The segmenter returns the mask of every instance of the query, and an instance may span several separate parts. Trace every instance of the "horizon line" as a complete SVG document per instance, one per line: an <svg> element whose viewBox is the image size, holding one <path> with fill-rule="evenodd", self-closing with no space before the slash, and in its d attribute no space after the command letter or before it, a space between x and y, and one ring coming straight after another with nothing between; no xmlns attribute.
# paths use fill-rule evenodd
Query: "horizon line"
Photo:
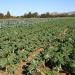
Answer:
<svg viewBox="0 0 75 75"><path fill-rule="evenodd" d="M39 15L48 13L47 12L51 14L55 13L59 14L68 13L75 13L75 11L61 11L63 12L59 11L60 12L56 11L51 11L53 12L50 11L42 12L33 11L35 12L31 11L25 12L23 14L15 15L10 11L6 11L6 12L0 12L1 13L5 15L7 14L7 12L11 12L9 13L13 16L21 16L25 14L26 14L30 13L28 12L35 13L37 12L38 14Z"/></svg>

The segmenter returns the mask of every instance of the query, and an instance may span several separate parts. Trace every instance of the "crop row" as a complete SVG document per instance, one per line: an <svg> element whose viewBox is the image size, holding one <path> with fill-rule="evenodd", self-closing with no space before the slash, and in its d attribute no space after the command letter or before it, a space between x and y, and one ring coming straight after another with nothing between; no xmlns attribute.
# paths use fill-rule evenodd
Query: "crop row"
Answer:
<svg viewBox="0 0 75 75"><path fill-rule="evenodd" d="M0 69L3 69L14 72L16 68L16 66L15 65L21 61L19 60L26 60L28 58L28 54L31 52L35 51L36 48L43 48L44 50L43 52L38 55L30 62L29 63L31 64L28 64L24 67L28 67L24 70L28 73L26 74L28 75L32 74L33 75L34 72L38 71L38 66L41 62L44 68L46 68L46 66L50 69L54 69L58 70L63 69L63 67L67 68L67 67L69 68L68 72L72 72L75 68L75 21L74 17L73 19L68 18L70 19L55 19L49 20L49 19L45 21L41 20L43 21L37 23L33 23L33 24L28 26L22 25L17 25L13 26L9 25L12 27L5 27L0 29ZM46 75L46 73L44 74Z"/></svg>

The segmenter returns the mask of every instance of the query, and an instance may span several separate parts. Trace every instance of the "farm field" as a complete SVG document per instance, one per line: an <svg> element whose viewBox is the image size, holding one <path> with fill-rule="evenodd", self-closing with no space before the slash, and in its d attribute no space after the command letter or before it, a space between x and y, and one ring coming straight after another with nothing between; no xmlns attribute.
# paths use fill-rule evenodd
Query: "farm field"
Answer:
<svg viewBox="0 0 75 75"><path fill-rule="evenodd" d="M70 75L75 75L75 17L68 17L64 18L64 17L62 18L38 18L20 19L1 19L0 22L0 75Z"/></svg>

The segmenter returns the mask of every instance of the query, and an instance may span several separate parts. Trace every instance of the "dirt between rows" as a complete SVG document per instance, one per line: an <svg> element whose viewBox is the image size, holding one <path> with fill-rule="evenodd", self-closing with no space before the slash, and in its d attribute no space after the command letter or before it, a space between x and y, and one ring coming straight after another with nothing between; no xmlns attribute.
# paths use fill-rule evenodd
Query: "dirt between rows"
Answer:
<svg viewBox="0 0 75 75"><path fill-rule="evenodd" d="M42 48L38 48L37 50L36 48L34 52L30 52L26 62L22 61L21 61L16 65L18 66L16 72L15 70L15 74L9 74L6 72L0 71L0 75L24 75L22 74L23 70L22 67L28 62L32 61L33 58L41 52L45 50Z"/></svg>
<svg viewBox="0 0 75 75"><path fill-rule="evenodd" d="M27 63L31 61L32 61L33 58L41 52L45 50L42 48L38 48L37 50L36 48L34 52L30 52L28 57L27 60L28 61L21 61L17 64L17 68L14 74L10 74L6 72L2 71L0 71L0 75L23 75L22 71L23 73L23 68L22 67ZM58 75L66 75L66 73L61 73ZM39 71L43 70L42 69L42 67L40 67L41 65L39 67ZM42 75L46 75L44 74L42 73ZM37 75L39 74L34 74ZM24 75L25 75L25 74L24 73Z"/></svg>
<svg viewBox="0 0 75 75"><path fill-rule="evenodd" d="M43 48L39 48L37 49L33 52L31 52L30 51L29 56L26 62L21 61L19 64L18 68L15 73L14 75L24 75L22 74L23 68L22 70L23 65L24 65L28 62L32 61L33 58L41 52L45 50Z"/></svg>

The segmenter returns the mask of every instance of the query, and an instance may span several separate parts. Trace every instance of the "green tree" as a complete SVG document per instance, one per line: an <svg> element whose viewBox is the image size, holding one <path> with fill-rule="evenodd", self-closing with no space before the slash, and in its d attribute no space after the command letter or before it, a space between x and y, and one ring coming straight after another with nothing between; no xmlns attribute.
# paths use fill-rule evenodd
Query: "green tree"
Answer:
<svg viewBox="0 0 75 75"><path fill-rule="evenodd" d="M5 16L6 18L10 18L11 16L10 12L8 10L7 13Z"/></svg>
<svg viewBox="0 0 75 75"><path fill-rule="evenodd" d="M1 20L4 16L4 14L2 13L0 13L0 18Z"/></svg>

